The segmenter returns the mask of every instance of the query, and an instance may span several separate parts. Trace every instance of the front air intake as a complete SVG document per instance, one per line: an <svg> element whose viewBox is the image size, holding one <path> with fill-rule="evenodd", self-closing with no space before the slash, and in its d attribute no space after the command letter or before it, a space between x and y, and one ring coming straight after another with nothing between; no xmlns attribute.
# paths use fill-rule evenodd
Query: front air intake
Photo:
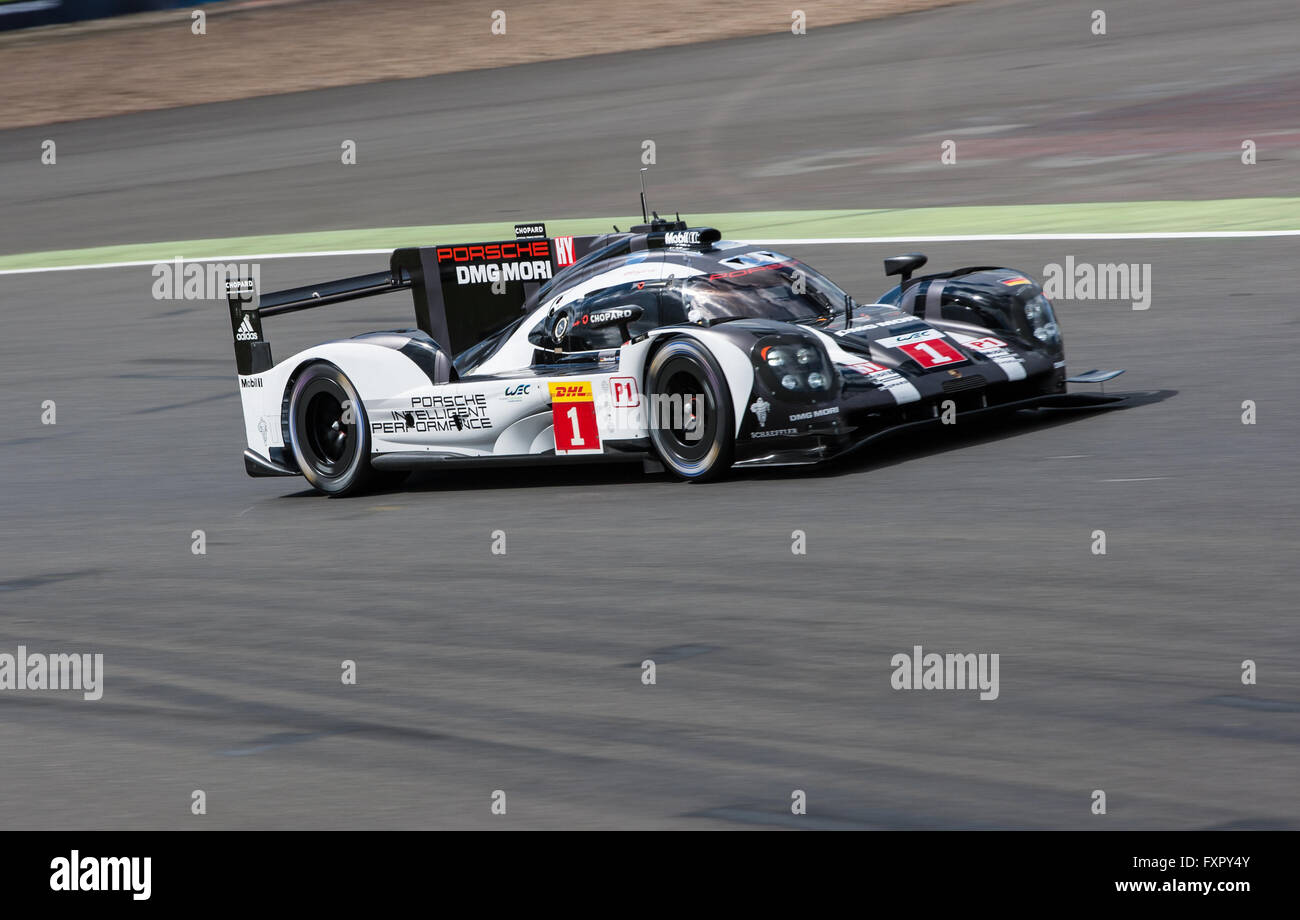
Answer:
<svg viewBox="0 0 1300 920"><path fill-rule="evenodd" d="M958 378L947 380L942 383L942 389L944 393L953 393L966 391L985 387L987 383L986 378L981 375L971 375Z"/></svg>

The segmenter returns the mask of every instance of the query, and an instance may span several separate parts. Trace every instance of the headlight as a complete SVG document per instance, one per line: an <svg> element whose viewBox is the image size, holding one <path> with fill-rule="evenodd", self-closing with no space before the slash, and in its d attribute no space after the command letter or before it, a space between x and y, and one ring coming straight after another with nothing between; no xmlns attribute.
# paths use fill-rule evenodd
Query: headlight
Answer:
<svg viewBox="0 0 1300 920"><path fill-rule="evenodd" d="M1051 344L1055 344L1060 342L1059 326L1055 323L1049 323L1034 329L1034 334L1036 338L1045 343Z"/></svg>
<svg viewBox="0 0 1300 920"><path fill-rule="evenodd" d="M1023 305L1024 314L1030 325L1035 338L1047 345L1059 348L1061 344L1060 330L1055 318L1051 305L1043 295L1039 294L1026 301Z"/></svg>
<svg viewBox="0 0 1300 920"><path fill-rule="evenodd" d="M817 392L823 394L833 388L835 378L833 369L823 351L815 344L802 335L785 334L766 337L757 343L754 352L760 375L766 382L769 389L779 392Z"/></svg>

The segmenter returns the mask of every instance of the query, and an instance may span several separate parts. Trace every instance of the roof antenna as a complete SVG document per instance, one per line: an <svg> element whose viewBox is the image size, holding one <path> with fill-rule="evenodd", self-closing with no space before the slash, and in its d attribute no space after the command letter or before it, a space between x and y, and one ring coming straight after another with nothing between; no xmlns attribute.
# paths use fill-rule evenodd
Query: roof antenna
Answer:
<svg viewBox="0 0 1300 920"><path fill-rule="evenodd" d="M640 197L641 203L641 208L643 216L643 223L649 224L649 214L647 209L647 205L645 185L645 173L649 167L642 167L640 171L641 193Z"/></svg>

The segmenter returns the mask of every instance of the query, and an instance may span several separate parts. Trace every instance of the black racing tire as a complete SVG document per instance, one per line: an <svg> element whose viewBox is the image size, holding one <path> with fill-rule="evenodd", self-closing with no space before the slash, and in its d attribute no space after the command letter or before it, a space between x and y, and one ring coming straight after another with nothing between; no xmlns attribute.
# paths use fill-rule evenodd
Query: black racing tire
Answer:
<svg viewBox="0 0 1300 920"><path fill-rule="evenodd" d="M303 475L315 489L327 495L340 497L359 494L377 483L377 477L370 464L370 440L364 407L355 386L339 368L329 363L319 362L307 366L296 378L291 389L288 408L288 425L292 452Z"/></svg>
<svg viewBox="0 0 1300 920"><path fill-rule="evenodd" d="M659 459L670 473L684 481L714 481L728 474L734 459L735 426L732 399L725 375L706 347L694 338L678 337L670 340L655 352L646 375L644 390L649 396L649 416L647 420L652 444ZM676 412L675 399L681 399L682 411Z"/></svg>

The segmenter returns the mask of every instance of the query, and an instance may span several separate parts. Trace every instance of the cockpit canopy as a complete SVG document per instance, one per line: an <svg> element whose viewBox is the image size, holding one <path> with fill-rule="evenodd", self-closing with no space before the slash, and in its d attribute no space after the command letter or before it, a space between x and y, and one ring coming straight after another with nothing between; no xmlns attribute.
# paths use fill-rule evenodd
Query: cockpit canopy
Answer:
<svg viewBox="0 0 1300 920"><path fill-rule="evenodd" d="M705 325L736 318L757 318L813 325L826 324L843 315L850 296L823 275L798 260L770 251L749 251L719 260L711 259L705 264L667 265L664 274L672 277L628 281L605 287L547 313L530 331L529 339L536 347L570 352L612 349L657 327L689 323Z"/></svg>
<svg viewBox="0 0 1300 920"><path fill-rule="evenodd" d="M722 263L736 267L683 278L679 290L688 321L707 324L734 318L757 318L804 324L823 324L842 314L850 301L849 295L824 276L800 261L771 252L763 251L742 254Z"/></svg>

